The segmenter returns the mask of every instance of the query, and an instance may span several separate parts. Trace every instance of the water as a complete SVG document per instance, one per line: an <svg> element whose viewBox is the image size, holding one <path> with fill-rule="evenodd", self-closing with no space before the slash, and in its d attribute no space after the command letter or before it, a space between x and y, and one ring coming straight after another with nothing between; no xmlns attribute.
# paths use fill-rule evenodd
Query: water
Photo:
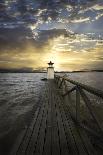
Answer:
<svg viewBox="0 0 103 155"><path fill-rule="evenodd" d="M4 154L7 155L10 150L11 146L12 146L14 141L17 137L18 135L21 131L22 130L27 127L27 126L30 122L31 114L33 108L38 101L38 98L39 100L41 90L43 89L44 83L41 79L43 77L45 77L45 74L36 74L38 73L32 74L12 73L2 73L4 74L0 74L0 154Z"/></svg>
<svg viewBox="0 0 103 155"><path fill-rule="evenodd" d="M46 77L46 73L0 73L0 120L0 146L2 143L2 151L0 153L3 152L2 154L6 154L8 153L4 150L11 151L9 150L13 143L13 141L16 137L21 130L22 129L26 127L30 120L28 119L30 116L30 114L34 106L38 101L40 96L40 92L42 92L44 88L45 82L46 81L41 81L41 78ZM84 73L68 73L68 76L73 79L78 81L89 85L99 89L103 90L103 73L101 72L88 72ZM12 134L12 140L10 137ZM6 140L9 139L8 141Z"/></svg>
<svg viewBox="0 0 103 155"><path fill-rule="evenodd" d="M99 89L103 91L103 72L80 72L76 73L67 73L67 74L69 78L77 81L82 83L93 87ZM62 75L64 75L63 73Z"/></svg>
<svg viewBox="0 0 103 155"><path fill-rule="evenodd" d="M8 106L14 106L23 104L24 100L26 101L27 100L32 98L33 99L37 100L38 98L38 97L40 90L44 83L40 80L41 78L45 76L46 75L40 74L31 74L33 73L29 74L23 74L19 73L13 74L13 73L11 74L0 74L0 105L4 107L5 105ZM3 102L4 100L4 104Z"/></svg>
<svg viewBox="0 0 103 155"><path fill-rule="evenodd" d="M98 89L103 90L103 72L82 72L84 73L80 72L82 73L72 73L68 74L71 79L78 81L87 85L89 85Z"/></svg>

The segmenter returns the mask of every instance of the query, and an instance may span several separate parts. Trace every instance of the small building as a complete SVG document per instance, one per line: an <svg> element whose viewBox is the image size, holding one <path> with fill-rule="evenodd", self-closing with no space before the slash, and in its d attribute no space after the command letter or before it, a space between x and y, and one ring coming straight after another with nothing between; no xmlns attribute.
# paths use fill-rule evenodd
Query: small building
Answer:
<svg viewBox="0 0 103 155"><path fill-rule="evenodd" d="M49 66L47 69L47 79L54 79L54 69L53 64L55 64L50 61L48 64Z"/></svg>

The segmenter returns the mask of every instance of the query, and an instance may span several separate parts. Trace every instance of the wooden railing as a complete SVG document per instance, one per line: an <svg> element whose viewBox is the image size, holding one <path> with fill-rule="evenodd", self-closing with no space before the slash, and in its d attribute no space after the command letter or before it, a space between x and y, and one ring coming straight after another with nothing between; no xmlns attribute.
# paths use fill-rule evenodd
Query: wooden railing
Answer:
<svg viewBox="0 0 103 155"><path fill-rule="evenodd" d="M70 111L71 115L73 119L74 119L76 123L89 132L91 132L91 134L93 134L99 137L101 137L102 134L103 136L103 121L102 124L100 120L97 116L97 114L94 107L95 104L92 103L90 98L88 97L91 97L87 94L91 94L96 96L102 99L103 99L103 91L99 90L94 88L78 82L68 78L69 77L63 76L55 75L55 81L60 89L62 90L62 95L63 99L68 98L68 105L69 107L69 102L72 107L72 103L70 103L69 98L70 94L72 97L72 93L75 92L75 114L74 114L71 109ZM80 117L81 113L80 114L81 107L81 99L84 104L85 102L85 106L88 110L89 114L92 118L93 122L96 126L96 130L92 128L85 123L84 124L84 120L81 120L81 115ZM68 89L68 85L71 84L72 84L72 87ZM103 105L99 105L102 106L103 106ZM89 122L90 124L90 121Z"/></svg>

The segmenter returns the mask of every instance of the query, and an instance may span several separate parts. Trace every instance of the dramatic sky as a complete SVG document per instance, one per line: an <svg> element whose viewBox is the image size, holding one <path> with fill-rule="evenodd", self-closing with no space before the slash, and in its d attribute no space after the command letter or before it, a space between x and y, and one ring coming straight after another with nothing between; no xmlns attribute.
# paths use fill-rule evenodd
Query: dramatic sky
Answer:
<svg viewBox="0 0 103 155"><path fill-rule="evenodd" d="M62 71L66 71L89 69L89 70L94 69L103 69L103 0L0 0L0 68L21 68L44 69L47 67L47 63L51 60L55 63L55 70Z"/></svg>

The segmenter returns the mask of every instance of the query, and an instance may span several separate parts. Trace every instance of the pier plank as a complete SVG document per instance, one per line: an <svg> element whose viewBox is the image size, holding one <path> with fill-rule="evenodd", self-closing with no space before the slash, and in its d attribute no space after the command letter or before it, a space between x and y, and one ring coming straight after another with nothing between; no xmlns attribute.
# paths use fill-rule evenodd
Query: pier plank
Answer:
<svg viewBox="0 0 103 155"><path fill-rule="evenodd" d="M58 101L56 96L54 96L54 93L52 98L55 100L53 102L55 103L55 107L56 111L57 121L59 133L60 149L60 153L63 155L63 154L68 155L69 154L69 150L66 137L64 127L64 123L62 119L60 111L57 104L58 104Z"/></svg>
<svg viewBox="0 0 103 155"><path fill-rule="evenodd" d="M49 155L47 154L58 155L56 154L60 155L59 139L58 130L56 115L56 113L54 103L52 100L52 94L51 89L49 89L49 113L47 123L47 132L45 144L44 149L43 155L46 155L44 154ZM48 86L50 87L50 85Z"/></svg>
<svg viewBox="0 0 103 155"><path fill-rule="evenodd" d="M40 132L38 138L38 140L36 144L35 151L34 149L33 154L39 155L43 154L44 147L46 136L47 122L49 110L48 107L48 96L45 100L45 107L44 112L44 116L42 120L42 123L40 128ZM45 95L47 95L46 93Z"/></svg>
<svg viewBox="0 0 103 155"><path fill-rule="evenodd" d="M26 134L25 134L23 139L21 143L17 152L17 155L22 154L20 155L24 155L28 144L31 136L32 136L32 131L37 119L39 111L39 107L35 113L35 115L34 119L31 124L30 127L28 127Z"/></svg>
<svg viewBox="0 0 103 155"><path fill-rule="evenodd" d="M39 113L38 119L37 119L35 127L33 129L32 134L29 141L28 146L27 146L25 154L28 155L30 154L31 155L33 154L34 150L35 147L38 139L39 133L40 135L40 130L43 118L45 113L44 114L45 106L44 104L41 108L40 112Z"/></svg>

